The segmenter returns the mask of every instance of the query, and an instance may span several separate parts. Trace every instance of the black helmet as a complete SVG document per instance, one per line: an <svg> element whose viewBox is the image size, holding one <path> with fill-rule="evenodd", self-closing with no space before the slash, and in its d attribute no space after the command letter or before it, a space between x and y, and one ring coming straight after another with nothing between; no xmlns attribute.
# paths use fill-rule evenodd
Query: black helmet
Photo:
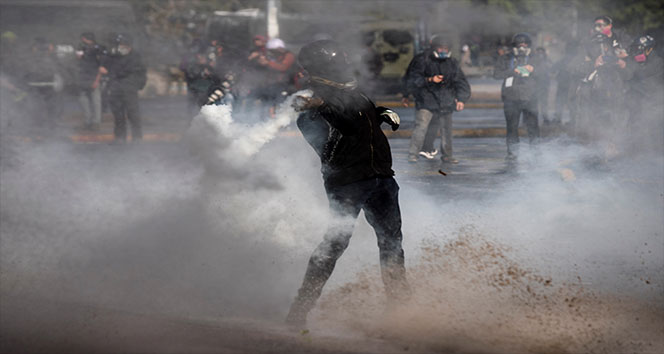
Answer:
<svg viewBox="0 0 664 354"><path fill-rule="evenodd" d="M336 82L348 82L353 80L352 69L345 52L338 43L332 40L319 40L305 45L300 50L298 56L298 60L301 66L308 72L311 77L315 76Z"/></svg>
<svg viewBox="0 0 664 354"><path fill-rule="evenodd" d="M512 41L512 47L516 47L520 44L524 43L529 47L531 47L532 41L530 37L527 33L518 33L513 36Z"/></svg>
<svg viewBox="0 0 664 354"><path fill-rule="evenodd" d="M432 36L430 41L431 47L435 48L438 47L446 46L451 49L452 45L451 40L445 36L440 34L435 34L437 35Z"/></svg>
<svg viewBox="0 0 664 354"><path fill-rule="evenodd" d="M132 37L128 34L122 33L116 35L115 40L116 44L120 44L130 46L132 46L133 42L133 41Z"/></svg>
<svg viewBox="0 0 664 354"><path fill-rule="evenodd" d="M635 55L633 54L638 54L646 52L649 48L654 48L655 44L655 39L649 35L644 35L635 39L630 46L630 54Z"/></svg>

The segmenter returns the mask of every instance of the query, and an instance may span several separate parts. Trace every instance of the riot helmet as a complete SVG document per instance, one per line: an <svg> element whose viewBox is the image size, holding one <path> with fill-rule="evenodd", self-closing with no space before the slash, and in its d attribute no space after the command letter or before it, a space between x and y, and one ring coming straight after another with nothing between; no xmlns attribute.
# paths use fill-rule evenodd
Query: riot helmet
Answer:
<svg viewBox="0 0 664 354"><path fill-rule="evenodd" d="M348 60L347 55L338 42L331 40L319 40L307 44L301 48L297 58L300 64L309 74L314 82L320 78L331 81L335 83L346 83L354 81L352 72L352 68Z"/></svg>

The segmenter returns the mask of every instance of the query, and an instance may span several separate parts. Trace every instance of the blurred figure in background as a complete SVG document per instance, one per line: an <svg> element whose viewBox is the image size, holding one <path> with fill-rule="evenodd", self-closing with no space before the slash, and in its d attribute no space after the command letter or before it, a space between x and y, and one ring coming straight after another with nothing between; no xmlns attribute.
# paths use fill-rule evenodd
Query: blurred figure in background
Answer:
<svg viewBox="0 0 664 354"><path fill-rule="evenodd" d="M472 66L470 47L468 44L463 44L461 48L461 55L460 64L462 68L462 69L468 67Z"/></svg>
<svg viewBox="0 0 664 354"><path fill-rule="evenodd" d="M105 48L96 43L94 34L90 32L84 32L80 38L81 42L76 53L79 63L78 78L79 102L83 110L85 118L85 128L95 131L99 131L102 116L101 87L101 79L105 71L102 67L106 54Z"/></svg>
<svg viewBox="0 0 664 354"><path fill-rule="evenodd" d="M539 74L542 69L539 57L532 52L531 47L532 42L530 36L525 33L516 33L512 39L512 52L501 57L494 69L494 78L503 80L501 91L506 122L507 161L516 159L519 140L518 129L522 114L527 130L530 144L534 144L539 137L538 112L538 97L537 93Z"/></svg>
<svg viewBox="0 0 664 354"><path fill-rule="evenodd" d="M109 58L107 65L109 65L102 70L107 72L109 77L109 95L111 110L114 117L114 143L124 143L127 139L127 129L126 124L127 120L130 121L132 141L140 141L143 137L140 113L138 102L138 91L143 88L147 80L146 69L141 57L133 48L133 40L128 34L118 34L115 39L115 46L114 55Z"/></svg>
<svg viewBox="0 0 664 354"><path fill-rule="evenodd" d="M21 64L22 85L27 92L31 103L28 108L30 109L29 117L34 123L33 128L42 133L52 133L56 126L56 121L60 116L62 112L62 98L60 94L64 87L64 82L60 73L57 61L54 56L54 46L43 37L37 37L33 41L29 55Z"/></svg>
<svg viewBox="0 0 664 354"><path fill-rule="evenodd" d="M10 126L22 116L20 103L24 101L28 93L19 86L20 77L20 60L17 48L17 43L18 37L11 31L5 31L0 36L0 134L6 133L6 127Z"/></svg>
<svg viewBox="0 0 664 354"><path fill-rule="evenodd" d="M661 154L664 146L664 60L655 52L656 42L652 36L644 35L635 39L629 49L629 56L627 68L628 73L626 82L627 88L626 106L629 113L629 142L634 150L645 150L655 151Z"/></svg>
<svg viewBox="0 0 664 354"><path fill-rule="evenodd" d="M407 91L415 95L416 105L415 127L411 137L408 155L408 161L412 163L417 162L419 154L422 149L430 124L434 124L434 132L438 131L436 124L440 124L441 142L440 148L442 162L455 164L459 162L453 157L452 140L452 112L457 111L462 111L471 95L470 86L456 59L450 57L451 47L451 40L441 35L434 35L430 41L430 48L414 57L411 62L408 76Z"/></svg>
<svg viewBox="0 0 664 354"><path fill-rule="evenodd" d="M579 111L576 130L577 135L583 139L608 141L607 157L616 154L616 140L618 136L623 135L626 128L626 121L624 107L624 79L627 54L626 49L629 45L628 37L622 33L613 29L612 20L606 16L598 16L595 20L591 34L583 44L583 50L578 53L575 59L575 72L582 82L577 90L578 103Z"/></svg>
<svg viewBox="0 0 664 354"><path fill-rule="evenodd" d="M563 113L567 109L569 113L570 120L569 125L574 126L576 118L576 109L575 98L570 96L576 93L576 89L579 81L573 78L571 65L578 50L578 44L575 40L566 44L563 56L552 68L552 74L555 75L556 84L555 103L555 111L552 123L556 125L562 124Z"/></svg>
<svg viewBox="0 0 664 354"><path fill-rule="evenodd" d="M537 47L535 50L535 54L538 58L540 62L540 67L538 71L537 89L538 103L538 109L539 115L545 125L550 125L548 110L549 110L549 91L551 80L550 81L552 67L552 63L549 59L545 48L541 47Z"/></svg>
<svg viewBox="0 0 664 354"><path fill-rule="evenodd" d="M269 107L269 114L271 118L274 114L276 105L283 101L288 94L294 92L294 83L298 70L295 60L295 55L285 48L285 44L281 39L273 38L266 43L267 55L259 56L257 60L258 64L266 68L266 76L262 85L256 90L255 94L263 103Z"/></svg>
<svg viewBox="0 0 664 354"><path fill-rule="evenodd" d="M243 100L243 104L247 104L251 105L257 96L255 92L256 88L260 87L266 75L267 71L266 66L259 64L259 58L267 56L267 47L266 49L267 38L262 35L255 35L253 39L253 47L247 57L246 61L243 63L241 76L238 85L238 95Z"/></svg>
<svg viewBox="0 0 664 354"><path fill-rule="evenodd" d="M220 81L216 74L216 71L208 57L207 47L200 47L198 52L192 57L195 59L186 66L184 71L187 84L188 94L188 104L191 110L190 113L192 116L198 113L199 109L207 102L208 93L210 86L218 85Z"/></svg>

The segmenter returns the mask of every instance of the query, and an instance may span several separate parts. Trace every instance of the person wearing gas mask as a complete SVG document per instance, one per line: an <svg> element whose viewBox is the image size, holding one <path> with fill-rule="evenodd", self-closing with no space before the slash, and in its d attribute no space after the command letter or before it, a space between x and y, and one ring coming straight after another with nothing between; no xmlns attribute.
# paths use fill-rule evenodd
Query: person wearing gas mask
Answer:
<svg viewBox="0 0 664 354"><path fill-rule="evenodd" d="M627 89L626 106L629 112L630 141L635 149L647 149L657 148L660 152L663 146L664 130L664 60L655 51L656 41L651 35L644 35L635 39L629 48L629 57L627 61L627 79L626 83Z"/></svg>
<svg viewBox="0 0 664 354"><path fill-rule="evenodd" d="M577 87L578 115L576 133L580 138L588 140L605 140L615 147L615 138L624 130L626 121L623 108L624 96L624 83L627 53L628 37L621 32L613 29L612 20L606 16L598 16L595 21L590 35L583 44L583 49L578 54L574 64L575 68L574 73L582 83Z"/></svg>
<svg viewBox="0 0 664 354"><path fill-rule="evenodd" d="M407 91L412 93L415 99L416 109L415 127L412 133L409 148L408 162L417 162L419 152L422 150L430 124L434 124L434 137L438 130L436 126L440 125L441 139L440 149L442 162L455 164L459 162L453 157L452 140L452 112L457 111L462 111L471 95L470 86L457 60L450 57L451 41L441 35L436 35L431 38L429 49L415 56L410 63L406 80Z"/></svg>
<svg viewBox="0 0 664 354"><path fill-rule="evenodd" d="M64 82L61 73L61 68L54 54L54 45L42 37L38 37L33 40L30 52L27 57L22 59L23 65L21 72L21 80L18 85L26 90L33 104L28 106L28 114L33 122L32 126L35 130L35 133L41 134L45 133L50 134L56 127L56 121L59 119L63 109L63 104L61 92L64 86Z"/></svg>
<svg viewBox="0 0 664 354"><path fill-rule="evenodd" d="M539 137L538 110L538 77L541 66L541 58L531 51L531 37L525 33L516 33L512 39L512 52L500 57L494 68L494 78L502 80L501 95L504 106L504 112L506 123L507 161L516 159L519 140L518 128L522 114L528 134L530 144L534 143Z"/></svg>
<svg viewBox="0 0 664 354"><path fill-rule="evenodd" d="M85 128L96 131L100 128L102 111L101 92L102 74L103 76L102 63L107 53L104 47L96 43L94 34L90 32L81 33L81 42L76 53L79 63L78 77L79 101L85 116Z"/></svg>
<svg viewBox="0 0 664 354"><path fill-rule="evenodd" d="M101 71L107 71L109 78L109 93L110 105L114 118L114 131L115 143L124 143L127 139L127 132L126 121L128 120L131 126L131 131L132 141L141 141L143 136L140 113L138 103L138 91L142 89L147 81L146 72L146 68L142 61L141 56L133 48L133 42L131 37L126 34L118 34L115 39L115 47L106 67Z"/></svg>
<svg viewBox="0 0 664 354"><path fill-rule="evenodd" d="M312 97L298 97L294 103L295 109L302 112L297 120L297 125L306 140L320 157L324 184L332 214L323 240L314 251L309 260L303 282L287 316L286 322L297 327L305 324L307 315L314 306L334 268L337 260L348 246L358 214L362 209L368 222L374 228L378 241L382 277L389 300L393 303L404 300L409 294L402 245L401 218L398 197L399 186L393 177L391 150L387 139L380 127L381 123L388 123L395 131L399 126L400 120L396 113L384 107L378 107L358 89L346 54L337 42L330 40L320 40L305 45L299 52L298 61L310 76L310 89L314 92Z"/></svg>

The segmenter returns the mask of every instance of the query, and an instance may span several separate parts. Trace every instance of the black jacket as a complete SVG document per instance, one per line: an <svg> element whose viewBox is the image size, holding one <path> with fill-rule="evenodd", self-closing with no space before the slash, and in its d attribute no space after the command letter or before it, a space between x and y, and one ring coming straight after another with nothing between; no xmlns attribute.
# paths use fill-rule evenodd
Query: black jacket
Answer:
<svg viewBox="0 0 664 354"><path fill-rule="evenodd" d="M532 101L537 99L537 89L538 83L541 78L540 75L545 74L545 68L541 62L541 58L533 53L527 56L515 56L514 53L509 53L500 57L494 68L494 78L503 80L501 88L501 95L503 100L518 101ZM522 76L514 71L516 67L528 65L533 66L534 70L526 76Z"/></svg>
<svg viewBox="0 0 664 354"><path fill-rule="evenodd" d="M404 93L412 93L416 101L416 109L425 109L433 111L452 112L456 109L456 101L465 102L470 98L471 90L467 80L456 59L452 58L443 59L443 60L433 58L430 49L415 56L409 65L404 79L405 85ZM428 82L427 78L437 75L444 75L443 82L438 84L432 82Z"/></svg>
<svg viewBox="0 0 664 354"><path fill-rule="evenodd" d="M133 49L128 55L115 55L110 58L108 64L109 88L111 92L128 92L141 90L145 84L147 79L146 74L146 68L143 63L140 55Z"/></svg>
<svg viewBox="0 0 664 354"><path fill-rule="evenodd" d="M103 65L102 62L106 54L104 47L95 44L90 46L82 45L79 50L83 51L83 56L80 58L78 74L78 86L80 89L87 90L91 89L92 84L96 78L98 73L99 67Z"/></svg>
<svg viewBox="0 0 664 354"><path fill-rule="evenodd" d="M341 89L321 84L312 84L314 96L322 98L324 102L322 106L303 113L297 118L297 125L305 138L320 157L322 166L321 170L326 187L340 186L374 177L393 177L391 150L387 139L380 127L381 121L380 114L385 108L375 106L373 102L356 89Z"/></svg>

